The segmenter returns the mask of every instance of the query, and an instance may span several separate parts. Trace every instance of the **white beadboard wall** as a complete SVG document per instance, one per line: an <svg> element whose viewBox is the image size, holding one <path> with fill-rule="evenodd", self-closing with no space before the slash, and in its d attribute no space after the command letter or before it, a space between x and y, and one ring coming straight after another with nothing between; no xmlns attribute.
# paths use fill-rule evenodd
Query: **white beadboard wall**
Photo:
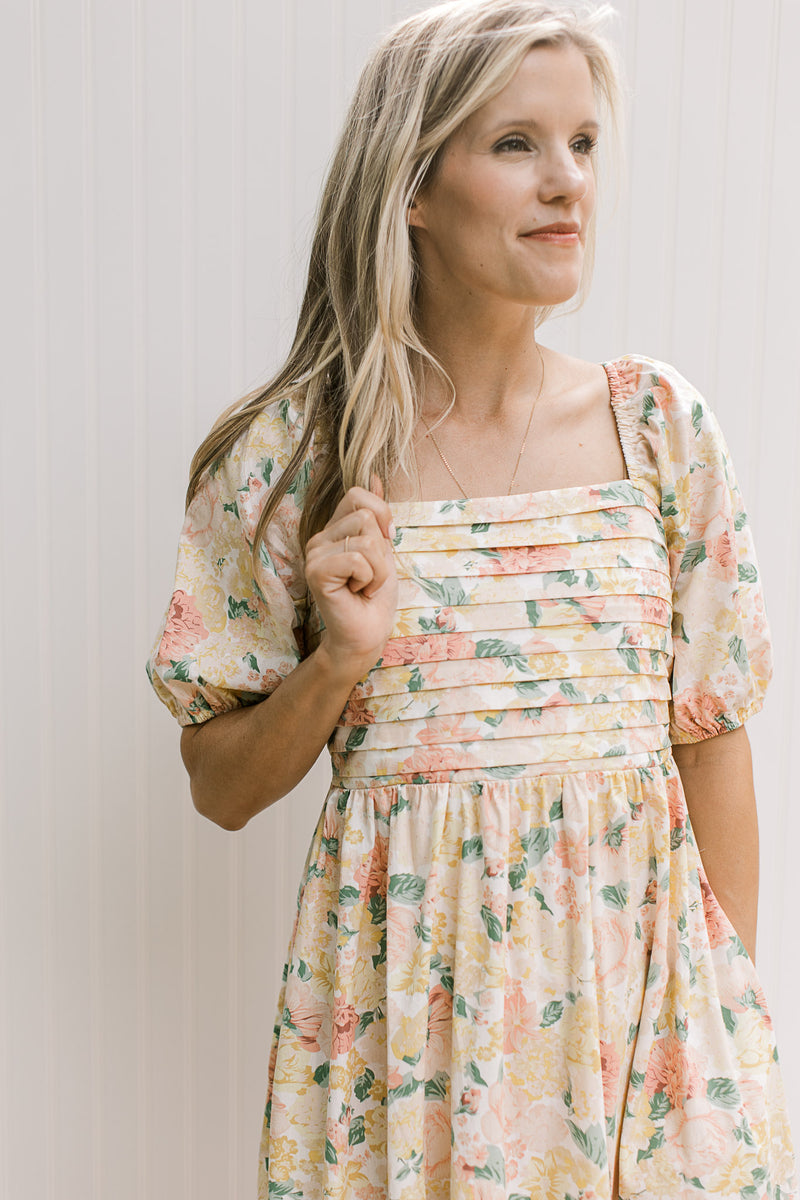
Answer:
<svg viewBox="0 0 800 1200"><path fill-rule="evenodd" d="M178 730L150 692L143 665L169 593L190 454L220 409L275 368L292 335L317 195L347 97L369 45L392 21L424 5L368 0L5 0L0 11L0 118L3 152L1 525L5 583L0 595L2 698L0 846L0 1195L7 1200L240 1200L252 1197L274 1008L303 860L329 777L321 762L297 791L237 834L225 833L194 813L178 751ZM761 817L762 876L759 969L774 1011L796 1133L800 1134L800 947L797 900L800 640L800 389L795 358L800 337L800 240L797 233L800 4L795 0L619 0L615 29L630 82L629 173L614 212L605 205L592 298L581 314L543 328L544 342L596 361L634 349L674 363L709 399L722 420L753 519L776 649L775 677L765 710L750 723Z"/></svg>

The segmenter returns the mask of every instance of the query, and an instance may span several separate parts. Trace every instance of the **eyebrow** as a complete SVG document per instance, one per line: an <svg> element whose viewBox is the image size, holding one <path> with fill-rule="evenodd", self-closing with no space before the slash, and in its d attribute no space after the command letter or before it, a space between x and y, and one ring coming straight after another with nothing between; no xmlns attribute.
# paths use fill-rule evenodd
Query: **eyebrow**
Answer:
<svg viewBox="0 0 800 1200"><path fill-rule="evenodd" d="M501 130L510 126L521 127L526 127L532 130L538 130L540 127L539 123L532 119L520 118L509 118L497 123L489 132L494 135ZM578 128L590 130L594 132L599 132L601 128L600 124L594 119L587 119L576 124Z"/></svg>

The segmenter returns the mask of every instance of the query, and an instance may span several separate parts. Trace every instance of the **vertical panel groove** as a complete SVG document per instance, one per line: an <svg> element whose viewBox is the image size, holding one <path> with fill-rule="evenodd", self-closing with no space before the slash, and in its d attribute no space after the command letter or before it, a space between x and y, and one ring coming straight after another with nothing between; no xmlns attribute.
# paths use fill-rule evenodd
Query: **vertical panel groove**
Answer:
<svg viewBox="0 0 800 1200"><path fill-rule="evenodd" d="M724 224L723 220L725 189L728 172L728 157L730 130L731 69L733 46L733 6L726 3L722 7L723 19L721 42L724 47L720 106L722 114L720 146L716 174L717 183L712 211L717 216L709 235L713 238L712 261L712 297L709 335L711 343L719 349L711 363L711 393L716 397L719 393L719 376L720 322L723 300Z"/></svg>
<svg viewBox="0 0 800 1200"><path fill-rule="evenodd" d="M49 386L48 357L49 343L48 280L45 139L42 12L40 0L31 0L31 64L33 119L34 178L33 183L35 218L33 271L35 343L45 351L34 358L35 450L36 473L39 484L36 530L37 606L41 676L40 708L37 715L41 745L39 810L41 825L42 920L43 1035L45 1083L43 1138L47 1200L57 1200L55 1145L57 1122L57 1051L55 1013L58 1001L55 964L55 885L56 855L54 842L53 781L51 748L53 743L53 688L49 665L52 661L50 598L52 583L50 567L51 531L51 468L48 426Z"/></svg>
<svg viewBox="0 0 800 1200"><path fill-rule="evenodd" d="M133 478L136 501L133 509L134 619L134 646L146 646L149 633L145 619L146 605L147 553L146 406L147 350L145 333L147 286L145 127L145 100L143 26L143 0L133 0L132 15L133 96L132 247L134 369L133 374ZM151 1109L151 1056L149 940L152 930L149 897L149 846L150 828L147 787L147 745L144 692L138 688L134 705L135 778L134 784L136 844L135 854L136 902L137 1092L137 1128L139 1143L136 1171L140 1196L152 1196L150 1118Z"/></svg>
<svg viewBox="0 0 800 1200"><path fill-rule="evenodd" d="M85 415L86 443L86 526L84 530L87 630L99 632L101 626L99 552L99 477L97 358L97 266L95 194L95 153L94 0L83 0L81 11L83 52L82 173L83 237L85 252L83 267ZM90 977L88 981L91 1036L90 1059L90 1097L91 1129L89 1133L92 1193L97 1200L102 1196L104 1127L102 1096L105 1034L102 994L102 973L100 960L102 899L100 776L101 681L99 636L88 636L86 649L87 695L86 791L89 814L88 874L89 878L89 939Z"/></svg>
<svg viewBox="0 0 800 1200"><path fill-rule="evenodd" d="M196 426L195 413L196 385L196 208L195 33L193 0L182 0L181 18L182 40L181 189L182 236L181 255L181 362L182 394L181 399L183 439L181 460L188 463L192 452ZM193 1200L197 1193L195 1140L197 1015L195 982L196 966L196 916L194 899L196 880L196 829L194 815L190 805L184 805L181 827L182 897L182 990L185 1021L183 1028L183 1090L184 1100L182 1130L183 1192L184 1200Z"/></svg>

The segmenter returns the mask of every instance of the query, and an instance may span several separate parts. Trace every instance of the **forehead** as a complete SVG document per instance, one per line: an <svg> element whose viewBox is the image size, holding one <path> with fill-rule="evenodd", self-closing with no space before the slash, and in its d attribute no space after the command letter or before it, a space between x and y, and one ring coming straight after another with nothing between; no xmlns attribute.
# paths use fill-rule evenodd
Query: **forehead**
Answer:
<svg viewBox="0 0 800 1200"><path fill-rule="evenodd" d="M553 45L537 45L528 50L513 76L498 94L481 106L464 121L460 129L467 137L499 124L524 120L530 123L573 124L596 119L596 103L592 77L588 61L582 51L571 42Z"/></svg>

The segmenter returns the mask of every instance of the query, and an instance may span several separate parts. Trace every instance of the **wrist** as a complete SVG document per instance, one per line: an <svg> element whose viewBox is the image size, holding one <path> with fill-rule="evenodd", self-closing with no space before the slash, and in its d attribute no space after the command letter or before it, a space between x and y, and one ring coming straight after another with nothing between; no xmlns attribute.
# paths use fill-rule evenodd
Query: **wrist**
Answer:
<svg viewBox="0 0 800 1200"><path fill-rule="evenodd" d="M348 695L355 685L364 678L379 659L380 651L370 656L355 655L350 651L338 648L323 634L322 639L312 655L319 669L325 674L328 685L345 691Z"/></svg>

